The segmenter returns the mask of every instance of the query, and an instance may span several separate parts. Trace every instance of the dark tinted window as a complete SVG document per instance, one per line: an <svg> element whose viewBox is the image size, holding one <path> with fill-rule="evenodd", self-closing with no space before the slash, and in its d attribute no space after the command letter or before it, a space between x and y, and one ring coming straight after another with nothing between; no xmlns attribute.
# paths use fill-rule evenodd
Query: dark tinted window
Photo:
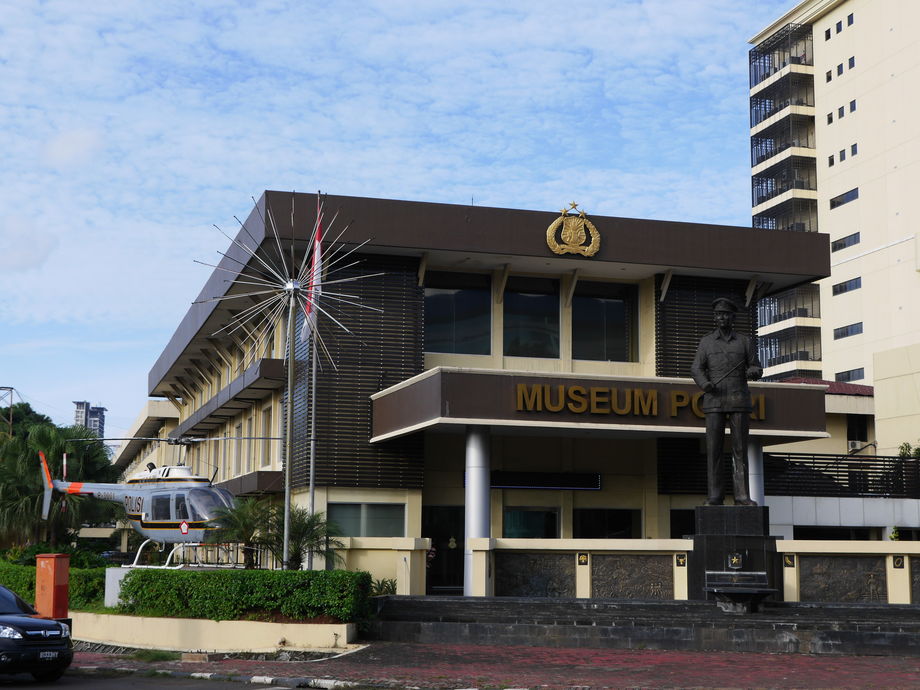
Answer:
<svg viewBox="0 0 920 690"><path fill-rule="evenodd" d="M835 373L835 381L846 382L864 379L864 368L861 367L854 369Z"/></svg>
<svg viewBox="0 0 920 690"><path fill-rule="evenodd" d="M572 302L572 335L573 359L608 361L635 361L635 350L637 295L637 286L608 283L578 282Z"/></svg>
<svg viewBox="0 0 920 690"><path fill-rule="evenodd" d="M860 233L857 232L834 241L831 244L831 251L835 252L857 244L860 242Z"/></svg>
<svg viewBox="0 0 920 690"><path fill-rule="evenodd" d="M559 538L559 512L557 508L531 507L505 507L503 514L503 538Z"/></svg>
<svg viewBox="0 0 920 690"><path fill-rule="evenodd" d="M858 322L846 326L834 329L833 336L835 340L857 335L863 333L863 322Z"/></svg>
<svg viewBox="0 0 920 690"><path fill-rule="evenodd" d="M834 209L852 201L858 199L859 193L858 188L855 188L830 199L830 208Z"/></svg>
<svg viewBox="0 0 920 690"><path fill-rule="evenodd" d="M160 494L152 496L152 511L151 520L170 520L170 494Z"/></svg>
<svg viewBox="0 0 920 690"><path fill-rule="evenodd" d="M35 610L26 602L13 592L5 587L0 586L0 614L21 613L34 614Z"/></svg>
<svg viewBox="0 0 920 690"><path fill-rule="evenodd" d="M424 331L426 352L468 354L489 354L491 350L491 292L489 275L440 272L430 271L425 276L425 324Z"/></svg>
<svg viewBox="0 0 920 690"><path fill-rule="evenodd" d="M554 358L559 357L559 284L557 280L540 278L510 277L506 284L503 300L504 310L504 356L514 356Z"/></svg>
<svg viewBox="0 0 920 690"><path fill-rule="evenodd" d="M832 293L834 296L861 288L861 277L857 277L837 284L832 285Z"/></svg>
<svg viewBox="0 0 920 690"><path fill-rule="evenodd" d="M612 539L641 538L641 511L635 510L596 508L573 510L573 538L597 538Z"/></svg>

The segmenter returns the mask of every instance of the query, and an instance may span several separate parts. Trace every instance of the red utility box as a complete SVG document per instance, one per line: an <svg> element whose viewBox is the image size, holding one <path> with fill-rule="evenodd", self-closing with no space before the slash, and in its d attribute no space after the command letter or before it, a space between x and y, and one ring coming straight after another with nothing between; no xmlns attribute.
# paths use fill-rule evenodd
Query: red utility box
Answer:
<svg viewBox="0 0 920 690"><path fill-rule="evenodd" d="M36 571L35 608L42 617L56 619L67 618L69 603L69 554L41 554L36 556Z"/></svg>

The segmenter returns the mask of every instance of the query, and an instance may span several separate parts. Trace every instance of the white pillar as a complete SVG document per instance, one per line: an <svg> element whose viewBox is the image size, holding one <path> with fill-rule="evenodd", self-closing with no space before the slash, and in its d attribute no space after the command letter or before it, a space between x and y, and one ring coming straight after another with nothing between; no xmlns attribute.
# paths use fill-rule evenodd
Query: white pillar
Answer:
<svg viewBox="0 0 920 690"><path fill-rule="evenodd" d="M465 498L465 540L481 537L490 538L490 478L489 433L488 426L468 426L466 433L466 444L465 459L466 475ZM464 596L472 596L474 589L473 553L466 542L464 548Z"/></svg>
<svg viewBox="0 0 920 690"><path fill-rule="evenodd" d="M749 491L749 496L761 506L765 505L764 473L763 464L763 450L762 441L758 438L749 438L747 453L748 457Z"/></svg>

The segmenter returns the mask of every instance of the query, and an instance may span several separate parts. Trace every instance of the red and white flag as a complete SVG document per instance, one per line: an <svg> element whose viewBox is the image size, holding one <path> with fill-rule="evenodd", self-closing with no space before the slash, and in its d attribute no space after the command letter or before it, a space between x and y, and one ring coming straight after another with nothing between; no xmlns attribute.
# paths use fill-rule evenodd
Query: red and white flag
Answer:
<svg viewBox="0 0 920 690"><path fill-rule="evenodd" d="M316 326L317 312L316 303L321 293L322 251L321 245L322 237L322 221L319 197L317 197L317 227L312 252L311 263L307 281L307 296L304 309L305 317L301 334L302 342L308 341Z"/></svg>

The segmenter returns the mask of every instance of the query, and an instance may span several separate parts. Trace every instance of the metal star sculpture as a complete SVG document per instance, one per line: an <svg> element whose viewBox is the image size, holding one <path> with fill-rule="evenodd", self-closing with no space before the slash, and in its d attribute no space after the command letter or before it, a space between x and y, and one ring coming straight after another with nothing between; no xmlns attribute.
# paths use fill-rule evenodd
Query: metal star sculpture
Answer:
<svg viewBox="0 0 920 690"><path fill-rule="evenodd" d="M223 252L217 253L240 267L232 268L196 261L203 265L232 274L225 282L257 288L248 291L199 300L194 304L218 302L247 298L255 300L253 304L233 314L229 323L211 335L244 333L243 343L251 341L249 350L254 358L264 356L270 335L283 319L286 326L285 358L287 365L286 428L284 440L285 476L285 497L283 567L287 567L289 556L290 507L293 426L293 404L295 357L295 325L298 308L304 313L303 338L311 340L313 369L310 389L312 393L308 512L313 513L314 499L316 370L320 351L335 370L336 366L317 326L317 315L321 314L350 336L354 334L335 314L345 304L379 312L383 310L360 303L358 296L338 292L328 287L382 275L380 273L338 278L333 276L360 263L353 255L371 240L369 239L349 249L339 242L348 228L347 224L330 245L329 260L324 260L323 235L324 205L321 195L317 192L317 210L308 245L298 263L293 239L284 247L270 208L266 205L266 217L262 217L257 201L252 199L268 236L270 230L274 242L261 254L258 242L242 221L235 217L243 230L235 239L215 225L216 229L250 258L244 263ZM291 202L291 228L296 228L294 214L294 195L292 191ZM329 223L329 230L336 224L337 212ZM308 567L312 567L312 553L308 558ZM254 246L247 245L246 237Z"/></svg>

